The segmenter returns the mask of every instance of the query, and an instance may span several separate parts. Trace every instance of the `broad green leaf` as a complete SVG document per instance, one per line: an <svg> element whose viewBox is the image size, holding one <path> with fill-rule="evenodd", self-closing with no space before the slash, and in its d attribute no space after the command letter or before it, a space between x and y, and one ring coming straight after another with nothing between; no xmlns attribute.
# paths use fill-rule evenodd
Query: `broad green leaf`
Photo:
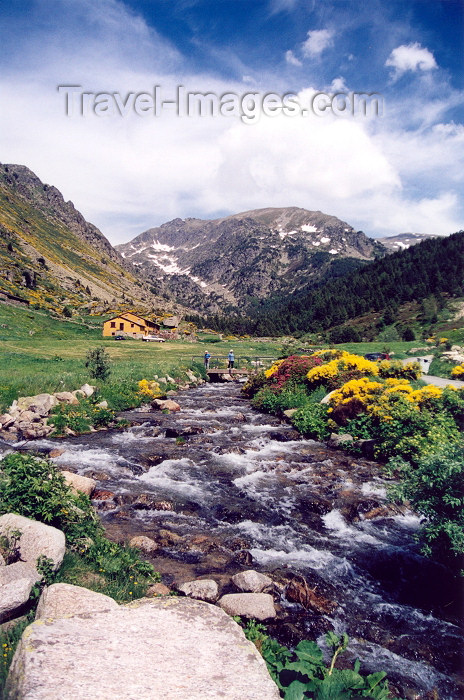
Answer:
<svg viewBox="0 0 464 700"><path fill-rule="evenodd" d="M300 660L305 660L313 664L320 665L323 663L323 652L316 643L308 640L303 640L295 647L295 652Z"/></svg>
<svg viewBox="0 0 464 700"><path fill-rule="evenodd" d="M284 700L304 700L310 697L305 691L309 690L308 685L297 680L294 680L285 690Z"/></svg>

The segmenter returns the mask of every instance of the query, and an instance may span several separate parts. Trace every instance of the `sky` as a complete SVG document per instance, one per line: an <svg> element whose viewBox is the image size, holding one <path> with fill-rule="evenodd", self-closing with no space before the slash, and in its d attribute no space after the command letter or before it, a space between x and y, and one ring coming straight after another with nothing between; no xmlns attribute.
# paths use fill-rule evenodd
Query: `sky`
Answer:
<svg viewBox="0 0 464 700"><path fill-rule="evenodd" d="M56 186L113 244L125 242L147 229L178 217L214 218L261 207L297 206L334 215L374 237L410 232L445 235L464 228L464 0L13 0L0 6L0 162L26 164L42 181ZM198 94L210 94L200 114Z"/></svg>

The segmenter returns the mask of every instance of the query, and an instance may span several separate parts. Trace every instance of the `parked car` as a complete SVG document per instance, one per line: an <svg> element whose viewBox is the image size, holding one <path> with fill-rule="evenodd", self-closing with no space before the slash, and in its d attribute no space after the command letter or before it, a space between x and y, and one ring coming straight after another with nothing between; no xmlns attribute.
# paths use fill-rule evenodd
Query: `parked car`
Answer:
<svg viewBox="0 0 464 700"><path fill-rule="evenodd" d="M364 358L370 361L390 360L390 355L387 353L378 352L376 353L368 353L364 355Z"/></svg>
<svg viewBox="0 0 464 700"><path fill-rule="evenodd" d="M160 337L158 336L149 335L142 337L142 340L148 342L165 342L165 338Z"/></svg>
<svg viewBox="0 0 464 700"><path fill-rule="evenodd" d="M115 337L114 335L114 340L124 340L127 338L123 335L116 335Z"/></svg>

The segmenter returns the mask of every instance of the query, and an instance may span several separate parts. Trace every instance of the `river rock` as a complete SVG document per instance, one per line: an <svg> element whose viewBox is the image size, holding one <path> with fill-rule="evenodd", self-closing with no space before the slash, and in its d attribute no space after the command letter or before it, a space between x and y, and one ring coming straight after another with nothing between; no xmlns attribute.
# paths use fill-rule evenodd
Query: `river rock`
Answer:
<svg viewBox="0 0 464 700"><path fill-rule="evenodd" d="M88 398L94 394L96 387L88 384L88 382L80 387L80 391L82 391L87 398Z"/></svg>
<svg viewBox="0 0 464 700"><path fill-rule="evenodd" d="M57 392L53 394L57 400L61 403L65 403L73 405L77 405L79 402L77 398L70 392L62 391L64 392Z"/></svg>
<svg viewBox="0 0 464 700"><path fill-rule="evenodd" d="M176 402L170 399L155 399L151 404L154 409L167 410L171 413L172 412L177 412L181 410L180 405Z"/></svg>
<svg viewBox="0 0 464 700"><path fill-rule="evenodd" d="M158 582L150 586L147 590L147 597L166 596L170 594L171 590L169 587L162 583Z"/></svg>
<svg viewBox="0 0 464 700"><path fill-rule="evenodd" d="M152 700L157 697L166 700L254 700L278 700L280 693L268 673L263 659L253 644L246 640L242 629L218 608L202 601L186 598L161 598L141 600L115 609L53 620L44 625L42 619L29 626L17 648L6 684L6 698L12 700L106 700L123 697L127 700Z"/></svg>
<svg viewBox="0 0 464 700"><path fill-rule="evenodd" d="M29 598L32 586L41 578L34 565L19 561L12 564L0 567L0 623L9 618L17 616Z"/></svg>
<svg viewBox="0 0 464 700"><path fill-rule="evenodd" d="M102 401L96 404L96 407L104 409L108 409L108 403L106 400L102 400Z"/></svg>
<svg viewBox="0 0 464 700"><path fill-rule="evenodd" d="M58 399L53 395L46 393L28 397L19 397L18 400L13 403L11 408L18 413L24 410L30 409L42 416L46 416L54 406L58 405Z"/></svg>
<svg viewBox="0 0 464 700"><path fill-rule="evenodd" d="M184 583L178 586L178 590L187 596L196 599L198 599L213 603L218 599L218 586L215 580L207 579L202 579L200 580L195 580Z"/></svg>
<svg viewBox="0 0 464 700"><path fill-rule="evenodd" d="M15 419L9 414L7 412L6 414L0 415L0 426L4 429L6 429L12 425L13 425Z"/></svg>
<svg viewBox="0 0 464 700"><path fill-rule="evenodd" d="M294 408L292 409L288 409L283 412L283 415L290 419L297 413L298 409Z"/></svg>
<svg viewBox="0 0 464 700"><path fill-rule="evenodd" d="M50 618L60 618L68 616L113 609L118 608L117 602L112 598L103 594L78 586L62 583L57 583L46 587L42 593L36 611L35 620Z"/></svg>
<svg viewBox="0 0 464 700"><path fill-rule="evenodd" d="M348 444L353 443L354 437L347 433L340 434L332 433L328 441L328 446L338 448L342 448Z"/></svg>
<svg viewBox="0 0 464 700"><path fill-rule="evenodd" d="M239 616L261 620L273 618L276 616L276 612L272 595L265 593L241 593L237 594L227 594L221 597L218 603L221 608L231 616L239 615Z"/></svg>
<svg viewBox="0 0 464 700"><path fill-rule="evenodd" d="M237 588L243 592L259 593L274 586L271 578L254 570L247 570L234 575L231 579L236 588Z"/></svg>
<svg viewBox="0 0 464 700"><path fill-rule="evenodd" d="M76 493L80 492L90 496L94 490L96 486L96 480L67 471L62 471L62 475L63 475L68 486L70 486L71 490Z"/></svg>
<svg viewBox="0 0 464 700"><path fill-rule="evenodd" d="M146 552L152 552L158 550L159 546L154 540L146 536L141 535L132 537L129 542L129 546L140 550Z"/></svg>
<svg viewBox="0 0 464 700"><path fill-rule="evenodd" d="M48 453L48 457L52 459L61 456L65 451L64 449L54 448Z"/></svg>

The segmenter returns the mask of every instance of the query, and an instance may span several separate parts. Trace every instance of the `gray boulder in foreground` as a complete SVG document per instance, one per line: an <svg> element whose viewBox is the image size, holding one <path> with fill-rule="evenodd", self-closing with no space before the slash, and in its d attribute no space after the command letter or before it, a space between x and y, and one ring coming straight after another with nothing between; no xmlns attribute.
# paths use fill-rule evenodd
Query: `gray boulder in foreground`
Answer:
<svg viewBox="0 0 464 700"><path fill-rule="evenodd" d="M63 532L55 528L19 515L9 513L0 517L0 536L9 538L14 531L19 531L21 535L19 542L20 560L11 564L0 566L0 623L20 613L22 608L29 598L32 587L42 578L36 568L37 560L42 554L53 560L53 567L55 571L62 563L65 550L65 536Z"/></svg>
<svg viewBox="0 0 464 700"><path fill-rule="evenodd" d="M144 599L116 609L51 620L41 619L26 629L15 654L6 685L5 700L107 700L119 698L126 700L235 700L277 700L281 695L268 673L264 661L252 643L247 641L240 627L217 607L192 598L170 598Z"/></svg>
<svg viewBox="0 0 464 700"><path fill-rule="evenodd" d="M34 567L39 556L44 555L53 561L53 569L57 570L61 564L65 553L65 537L64 533L56 528L32 519L12 513L7 513L0 517L0 535L7 536L14 531L21 531L21 536L19 542L21 561L25 561Z"/></svg>

